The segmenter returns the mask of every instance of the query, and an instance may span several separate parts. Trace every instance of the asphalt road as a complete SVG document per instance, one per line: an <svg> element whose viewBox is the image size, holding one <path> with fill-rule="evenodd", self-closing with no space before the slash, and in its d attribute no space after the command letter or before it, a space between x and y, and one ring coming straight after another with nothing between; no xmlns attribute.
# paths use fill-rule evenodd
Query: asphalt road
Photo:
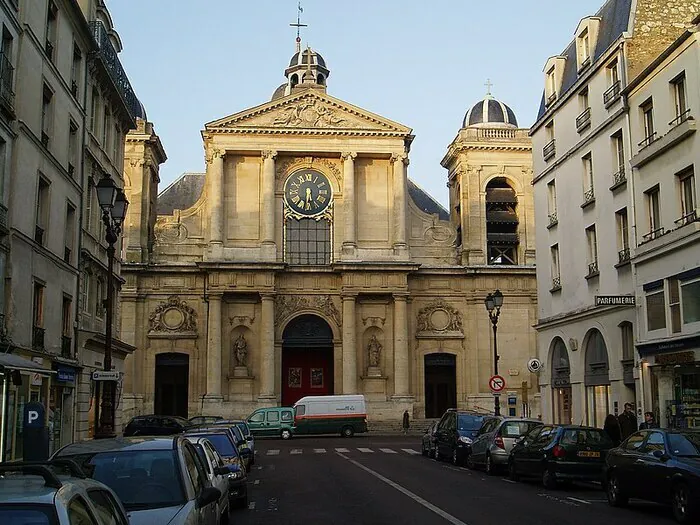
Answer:
<svg viewBox="0 0 700 525"><path fill-rule="evenodd" d="M442 525L551 525L558 523L589 525L613 523L620 525L673 524L670 510L659 505L633 500L627 509L610 508L602 491L593 486L576 485L556 490L548 490L534 482L514 483L502 476L488 476L481 471L473 471L420 456L420 438L394 437L314 438L295 438L289 441L260 439L256 441L256 462L249 477L249 509L235 512L233 523L237 524L276 525L356 525L361 524Z"/></svg>

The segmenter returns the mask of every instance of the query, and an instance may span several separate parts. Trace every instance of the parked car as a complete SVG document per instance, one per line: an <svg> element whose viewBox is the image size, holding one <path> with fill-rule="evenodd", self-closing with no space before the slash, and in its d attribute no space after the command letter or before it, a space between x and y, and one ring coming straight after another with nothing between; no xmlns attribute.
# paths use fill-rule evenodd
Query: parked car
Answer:
<svg viewBox="0 0 700 525"><path fill-rule="evenodd" d="M523 437L518 439L509 456L508 463L510 478L515 481L520 477L532 477L541 479L544 486L551 489L556 488L559 482L582 481L603 481L605 461L607 453L613 447L613 443L605 432L601 429L589 427L569 425L544 425L535 428Z"/></svg>
<svg viewBox="0 0 700 525"><path fill-rule="evenodd" d="M221 495L217 504L220 521L228 523L230 512L235 502L230 501L228 489L228 479L230 474L226 468L224 473L225 465L221 457L207 438L201 438L191 437L187 440L193 444L198 455L205 469L207 477L211 485L220 491Z"/></svg>
<svg viewBox="0 0 700 525"><path fill-rule="evenodd" d="M235 501L234 507L247 507L248 503L247 480L247 471L240 456L230 433L227 429L215 428L213 429L205 429L188 432L185 436L188 439L200 438L203 437L208 439L223 460L230 474L228 489L230 498Z"/></svg>
<svg viewBox="0 0 700 525"><path fill-rule="evenodd" d="M0 464L0 524L72 525L78 523L86 523L102 525L130 525L125 509L117 496L109 487L98 481L88 478L76 464L70 465L66 462L54 461L43 464L18 462Z"/></svg>
<svg viewBox="0 0 700 525"><path fill-rule="evenodd" d="M294 409L289 407L272 407L257 409L246 418L250 430L255 437L280 437L283 439L289 439L295 434L294 419Z"/></svg>
<svg viewBox="0 0 700 525"><path fill-rule="evenodd" d="M433 458L435 454L436 440L435 434L437 427L439 421L435 421L428 427L422 437L421 442L421 449L422 455L431 458Z"/></svg>
<svg viewBox="0 0 700 525"><path fill-rule="evenodd" d="M221 416L195 416L188 419L192 426L206 425L210 424L214 424L225 419Z"/></svg>
<svg viewBox="0 0 700 525"><path fill-rule="evenodd" d="M222 424L220 425L212 425L193 428L188 432L195 432L199 433L206 432L212 432L216 433L225 432L233 443L241 463L247 472L250 468L252 452L247 446L246 442L236 425L228 425Z"/></svg>
<svg viewBox="0 0 700 525"><path fill-rule="evenodd" d="M630 497L643 499L671 505L674 517L680 523L698 523L700 519L700 432L684 430L672 430L652 429L638 432L632 435L618 447L609 452L606 459L606 490L609 503L613 506L626 506Z"/></svg>
<svg viewBox="0 0 700 525"><path fill-rule="evenodd" d="M130 420L124 429L123 433L124 437L137 436L135 435L146 436L164 436L178 434L184 432L192 426L189 420L176 416L144 415L134 417Z"/></svg>
<svg viewBox="0 0 700 525"><path fill-rule="evenodd" d="M434 456L436 460L450 459L454 465L461 465L471 452L471 446L473 440L484 423L495 417L487 416L475 412L452 409L448 409L442 417L437 426L436 434L436 447Z"/></svg>
<svg viewBox="0 0 700 525"><path fill-rule="evenodd" d="M509 418L505 419L491 418L479 430L471 445L471 453L467 458L467 466L472 469L483 465L487 474L492 475L498 470L507 466L509 454L516 440L529 432L534 428L542 425L541 421L521 418Z"/></svg>
<svg viewBox="0 0 700 525"><path fill-rule="evenodd" d="M180 435L164 437L134 437L94 440L74 443L63 447L56 452L52 458L65 458L74 460L88 476L107 485L117 494L128 514L130 525L218 525L217 504L221 495L220 491L209 483L205 470L193 445Z"/></svg>
<svg viewBox="0 0 700 525"><path fill-rule="evenodd" d="M309 434L339 434L344 437L351 437L358 433L364 433L368 432L367 421L367 413L364 395L330 395L326 396L304 396L294 404L294 426L296 435Z"/></svg>
<svg viewBox="0 0 700 525"><path fill-rule="evenodd" d="M215 423L214 422L214 426L223 425L230 425L232 424L239 428L244 437L246 441L247 445L251 452L250 464L253 465L255 462L255 440L249 427L246 421L242 420L222 420Z"/></svg>

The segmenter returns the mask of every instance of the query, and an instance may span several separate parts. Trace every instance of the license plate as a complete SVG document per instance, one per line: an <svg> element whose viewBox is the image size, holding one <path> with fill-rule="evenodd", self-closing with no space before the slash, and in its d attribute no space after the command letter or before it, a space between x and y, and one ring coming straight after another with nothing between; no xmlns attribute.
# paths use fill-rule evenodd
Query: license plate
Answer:
<svg viewBox="0 0 700 525"><path fill-rule="evenodd" d="M580 457L600 458L600 452L596 451L580 451L576 454Z"/></svg>

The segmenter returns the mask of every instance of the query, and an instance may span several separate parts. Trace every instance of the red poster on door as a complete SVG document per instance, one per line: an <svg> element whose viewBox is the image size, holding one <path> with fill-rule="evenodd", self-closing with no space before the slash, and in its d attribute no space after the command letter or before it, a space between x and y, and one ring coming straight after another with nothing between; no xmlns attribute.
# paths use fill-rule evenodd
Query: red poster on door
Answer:
<svg viewBox="0 0 700 525"><path fill-rule="evenodd" d="M311 395L329 395L333 393L333 354L332 349L324 349L284 348L282 354L282 406L291 406L300 398Z"/></svg>

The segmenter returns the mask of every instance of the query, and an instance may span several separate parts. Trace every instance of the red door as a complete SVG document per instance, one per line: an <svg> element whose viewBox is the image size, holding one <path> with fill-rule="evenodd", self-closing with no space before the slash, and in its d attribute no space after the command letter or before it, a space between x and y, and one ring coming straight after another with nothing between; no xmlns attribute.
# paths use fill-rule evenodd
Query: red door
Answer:
<svg viewBox="0 0 700 525"><path fill-rule="evenodd" d="M333 393L333 353L332 348L284 348L282 358L282 406L292 406L296 401L305 396L316 395L329 395Z"/></svg>

